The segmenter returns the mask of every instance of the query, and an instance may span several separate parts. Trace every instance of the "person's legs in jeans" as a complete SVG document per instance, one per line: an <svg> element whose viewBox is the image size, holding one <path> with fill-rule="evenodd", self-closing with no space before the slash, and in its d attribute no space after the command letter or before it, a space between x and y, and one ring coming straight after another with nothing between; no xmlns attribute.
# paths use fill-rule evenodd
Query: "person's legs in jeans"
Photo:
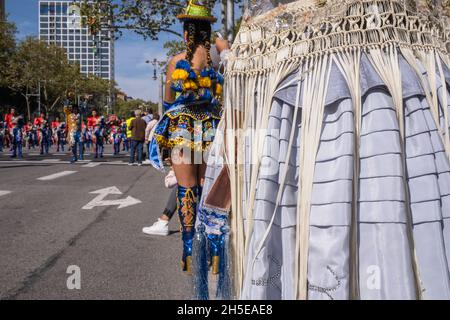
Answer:
<svg viewBox="0 0 450 320"><path fill-rule="evenodd" d="M80 141L79 144L79 156L80 160L83 160L84 158L84 142Z"/></svg>
<svg viewBox="0 0 450 320"><path fill-rule="evenodd" d="M142 164L143 152L143 141L137 141L136 143L137 151L137 155L138 163L141 164Z"/></svg>
<svg viewBox="0 0 450 320"><path fill-rule="evenodd" d="M45 149L45 153L47 154L49 153L49 149L51 145L51 140L50 138L46 140Z"/></svg>
<svg viewBox="0 0 450 320"><path fill-rule="evenodd" d="M73 154L72 162L74 162L78 160L77 150L78 144L78 143L79 142L75 141L74 142L71 146L72 156ZM75 140L75 138L73 139Z"/></svg>
<svg viewBox="0 0 450 320"><path fill-rule="evenodd" d="M17 143L15 142L13 142L11 148L12 153L11 157L13 158L17 157Z"/></svg>
<svg viewBox="0 0 450 320"><path fill-rule="evenodd" d="M134 163L135 161L136 142L137 141L131 140L129 141L131 145L130 154L130 163Z"/></svg>
<svg viewBox="0 0 450 320"><path fill-rule="evenodd" d="M22 143L18 143L17 147L18 149L18 156L19 158L23 158L22 149L23 148Z"/></svg>

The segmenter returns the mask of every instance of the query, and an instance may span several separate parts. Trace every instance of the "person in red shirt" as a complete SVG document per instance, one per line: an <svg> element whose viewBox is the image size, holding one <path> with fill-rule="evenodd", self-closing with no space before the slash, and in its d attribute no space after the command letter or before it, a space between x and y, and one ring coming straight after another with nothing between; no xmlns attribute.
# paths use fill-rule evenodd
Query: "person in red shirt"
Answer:
<svg viewBox="0 0 450 320"><path fill-rule="evenodd" d="M52 140L53 144L57 145L57 130L60 124L59 117L55 117L54 121L51 122L52 136Z"/></svg>
<svg viewBox="0 0 450 320"><path fill-rule="evenodd" d="M52 130L56 130L59 126L60 124L59 117L56 117L54 121L52 121L51 126Z"/></svg>
<svg viewBox="0 0 450 320"><path fill-rule="evenodd" d="M45 120L45 115L44 113L40 113L40 116L34 119L34 125L38 127L41 127L42 123L43 124Z"/></svg>
<svg viewBox="0 0 450 320"><path fill-rule="evenodd" d="M98 122L100 118L100 116L98 115L96 110L94 110L93 109L92 114L87 120L87 126L89 130L93 130L93 129Z"/></svg>
<svg viewBox="0 0 450 320"><path fill-rule="evenodd" d="M4 120L6 125L8 129L12 129L13 127L13 119L15 116L15 109L13 108L11 108L9 114L5 115L5 119Z"/></svg>

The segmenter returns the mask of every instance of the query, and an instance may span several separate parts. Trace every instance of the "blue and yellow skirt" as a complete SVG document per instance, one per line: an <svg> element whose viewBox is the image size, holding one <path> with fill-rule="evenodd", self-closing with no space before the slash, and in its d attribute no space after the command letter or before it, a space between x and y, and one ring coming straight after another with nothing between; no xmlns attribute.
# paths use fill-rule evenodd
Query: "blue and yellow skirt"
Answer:
<svg viewBox="0 0 450 320"><path fill-rule="evenodd" d="M188 148L196 152L202 152L207 151L214 139L217 127L221 117L221 110L220 106L204 102L195 102L187 105L180 104L171 106L158 123L155 129L152 141L149 146L149 150L150 160L156 169L163 170L163 164L160 153L161 148L172 149L176 147L183 148Z"/></svg>

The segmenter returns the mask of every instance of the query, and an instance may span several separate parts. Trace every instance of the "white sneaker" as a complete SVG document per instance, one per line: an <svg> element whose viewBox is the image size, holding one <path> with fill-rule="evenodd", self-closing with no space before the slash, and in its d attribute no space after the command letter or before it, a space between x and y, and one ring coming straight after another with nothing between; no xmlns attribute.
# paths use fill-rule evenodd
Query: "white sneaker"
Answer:
<svg viewBox="0 0 450 320"><path fill-rule="evenodd" d="M149 165L151 164L151 161L148 159L142 162L144 163L142 164Z"/></svg>
<svg viewBox="0 0 450 320"><path fill-rule="evenodd" d="M159 235L166 236L169 234L169 230L168 226L169 222L161 219L157 219L159 220L152 225L153 226L148 227L144 227L142 230L143 233L150 235Z"/></svg>

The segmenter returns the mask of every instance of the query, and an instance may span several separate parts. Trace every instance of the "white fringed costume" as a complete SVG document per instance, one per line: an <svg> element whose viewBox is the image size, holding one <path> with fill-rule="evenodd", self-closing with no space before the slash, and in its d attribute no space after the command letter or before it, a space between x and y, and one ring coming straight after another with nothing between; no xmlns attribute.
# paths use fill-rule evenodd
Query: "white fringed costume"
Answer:
<svg viewBox="0 0 450 320"><path fill-rule="evenodd" d="M223 216L230 226L231 268L235 297L243 299L450 299L450 137L449 133L450 33L447 17L447 1L375 0L339 0L259 1L250 1L249 10L251 17L246 17L228 58L225 82L225 115L219 127L227 140L216 139L211 154L201 206L222 169L221 159L228 163L231 186L231 211ZM207 233L218 232L207 210L203 215ZM259 15L251 14L260 8Z"/></svg>

